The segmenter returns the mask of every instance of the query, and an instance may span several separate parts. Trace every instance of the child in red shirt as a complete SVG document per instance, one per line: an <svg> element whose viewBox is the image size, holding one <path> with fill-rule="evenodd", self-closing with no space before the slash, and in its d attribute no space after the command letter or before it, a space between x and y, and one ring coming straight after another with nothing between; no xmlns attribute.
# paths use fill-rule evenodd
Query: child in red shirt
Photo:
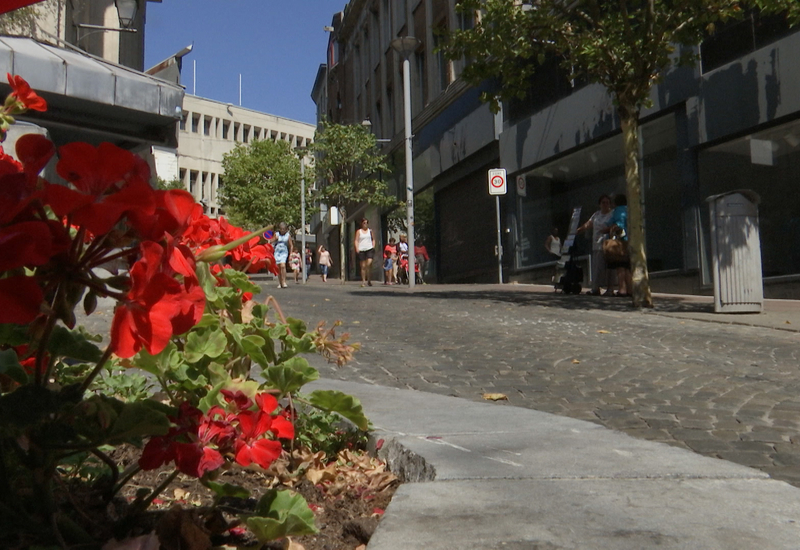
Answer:
<svg viewBox="0 0 800 550"><path fill-rule="evenodd" d="M397 252L396 241L393 237L389 239L389 244L385 245L383 254L384 262L383 268L384 270L384 285L389 285L393 284L392 277L393 265L397 258Z"/></svg>

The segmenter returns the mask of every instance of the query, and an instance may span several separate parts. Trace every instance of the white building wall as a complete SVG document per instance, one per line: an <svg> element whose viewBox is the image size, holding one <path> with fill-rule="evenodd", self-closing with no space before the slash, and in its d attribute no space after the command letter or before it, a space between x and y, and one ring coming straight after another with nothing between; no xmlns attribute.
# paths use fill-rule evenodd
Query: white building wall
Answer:
<svg viewBox="0 0 800 550"><path fill-rule="evenodd" d="M313 141L316 126L220 102L187 94L184 99L183 111L184 116L179 133L178 161L178 177L183 181L186 188L203 204L208 215L214 217L221 215L218 197L220 184L225 184L222 164L223 156L232 150L237 143L249 143L256 139L282 140L289 142L292 147L305 147Z"/></svg>

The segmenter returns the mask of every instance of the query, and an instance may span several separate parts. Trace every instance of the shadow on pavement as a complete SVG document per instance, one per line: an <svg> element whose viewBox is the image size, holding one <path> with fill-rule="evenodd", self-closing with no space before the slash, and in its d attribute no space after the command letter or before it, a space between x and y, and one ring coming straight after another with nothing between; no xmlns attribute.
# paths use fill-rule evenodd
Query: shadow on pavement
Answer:
<svg viewBox="0 0 800 550"><path fill-rule="evenodd" d="M407 297L472 301L482 300L521 306L535 306L550 307L573 310L582 310L635 311L630 298L593 296L585 294L577 295L569 295L558 292L551 293L532 291L526 289L502 290L494 288L483 290L466 290L461 288L450 290L415 291L411 294L385 290L354 290L350 292L355 295L372 296L376 295L386 298L406 299ZM690 300L680 297L672 297L658 296L654 309L648 311L678 313L713 313L713 304Z"/></svg>

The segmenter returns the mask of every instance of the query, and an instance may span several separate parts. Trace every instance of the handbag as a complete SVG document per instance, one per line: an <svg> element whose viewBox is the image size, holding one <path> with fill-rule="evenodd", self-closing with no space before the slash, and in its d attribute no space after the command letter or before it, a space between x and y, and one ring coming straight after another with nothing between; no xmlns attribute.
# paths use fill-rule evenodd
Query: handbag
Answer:
<svg viewBox="0 0 800 550"><path fill-rule="evenodd" d="M629 261L629 255L627 242L616 238L610 238L603 241L602 250L603 248L603 253L606 263L617 263Z"/></svg>

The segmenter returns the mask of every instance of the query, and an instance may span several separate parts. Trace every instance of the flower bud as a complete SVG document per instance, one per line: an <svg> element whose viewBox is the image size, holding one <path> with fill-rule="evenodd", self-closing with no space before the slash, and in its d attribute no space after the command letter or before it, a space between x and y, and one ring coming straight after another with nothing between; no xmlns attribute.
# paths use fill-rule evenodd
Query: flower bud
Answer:
<svg viewBox="0 0 800 550"><path fill-rule="evenodd" d="M227 254L228 250L227 245L213 245L199 253L196 257L196 261L210 263L215 262L223 258Z"/></svg>

